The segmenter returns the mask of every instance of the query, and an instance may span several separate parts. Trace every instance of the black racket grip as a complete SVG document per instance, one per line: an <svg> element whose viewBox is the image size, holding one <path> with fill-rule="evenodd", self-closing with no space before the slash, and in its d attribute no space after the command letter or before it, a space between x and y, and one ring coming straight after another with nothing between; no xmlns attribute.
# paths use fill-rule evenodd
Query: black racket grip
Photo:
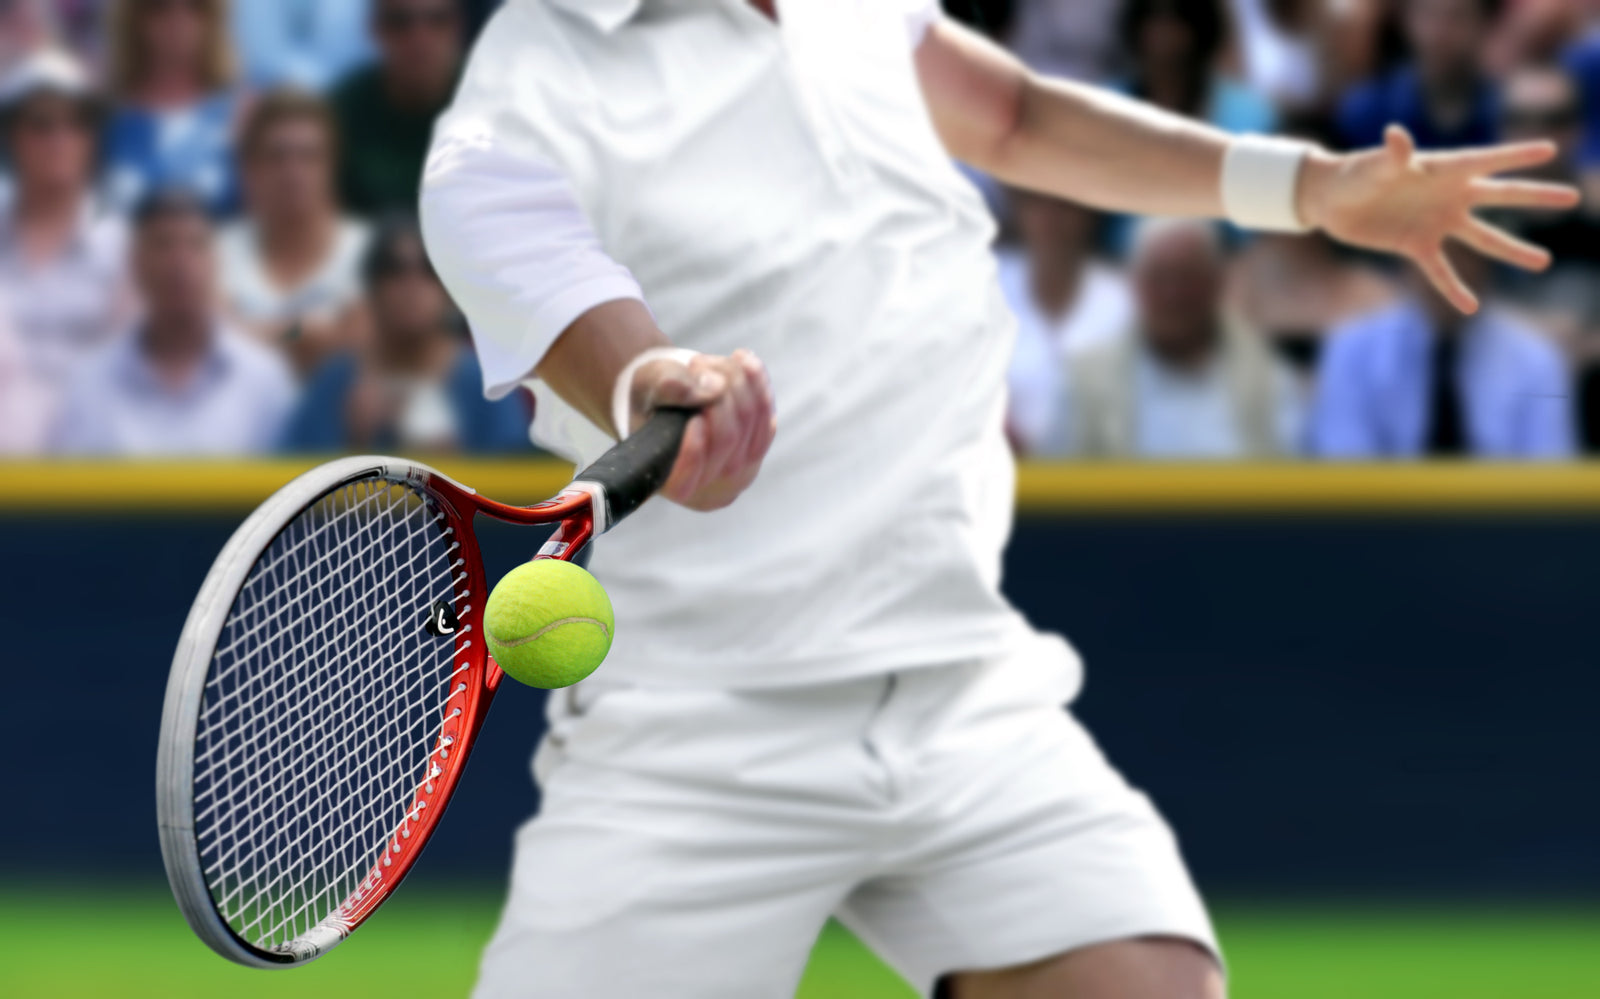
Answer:
<svg viewBox="0 0 1600 999"><path fill-rule="evenodd" d="M665 484L675 464L689 422L698 411L684 408L662 408L657 410L639 430L607 452L577 477L576 481L596 484L603 488L607 507L604 526L607 530L637 510Z"/></svg>

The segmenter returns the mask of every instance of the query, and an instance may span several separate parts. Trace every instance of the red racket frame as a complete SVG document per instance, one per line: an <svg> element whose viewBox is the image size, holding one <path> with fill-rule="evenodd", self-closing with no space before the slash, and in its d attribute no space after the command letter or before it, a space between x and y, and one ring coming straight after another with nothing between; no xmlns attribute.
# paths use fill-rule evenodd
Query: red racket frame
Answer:
<svg viewBox="0 0 1600 999"><path fill-rule="evenodd" d="M556 526L537 558L570 561L577 557L595 534L594 495L574 488L536 506L518 507L491 500L437 473L420 469L415 481L437 500L448 530L460 545L458 558L467 575L467 589L455 595L458 624L455 652L458 667L463 667L430 758L429 773L417 790L410 813L387 839L384 856L323 924L345 938L370 917L410 872L437 826L464 771L473 746L504 676L482 640L483 609L489 590L472 521L478 513L518 526ZM315 946L290 958L297 964L312 959L332 947Z"/></svg>

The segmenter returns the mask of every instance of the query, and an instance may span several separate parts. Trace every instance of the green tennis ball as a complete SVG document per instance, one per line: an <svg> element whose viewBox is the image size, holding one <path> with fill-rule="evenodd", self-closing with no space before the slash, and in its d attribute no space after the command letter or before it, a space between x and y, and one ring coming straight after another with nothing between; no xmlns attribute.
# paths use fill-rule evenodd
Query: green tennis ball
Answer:
<svg viewBox="0 0 1600 999"><path fill-rule="evenodd" d="M540 559L519 566L500 581L489 597L485 608L484 625L488 648L503 671L517 681L536 688L557 689L571 686L590 676L604 661L613 641L614 617L609 597L596 579L582 567L558 560Z"/></svg>

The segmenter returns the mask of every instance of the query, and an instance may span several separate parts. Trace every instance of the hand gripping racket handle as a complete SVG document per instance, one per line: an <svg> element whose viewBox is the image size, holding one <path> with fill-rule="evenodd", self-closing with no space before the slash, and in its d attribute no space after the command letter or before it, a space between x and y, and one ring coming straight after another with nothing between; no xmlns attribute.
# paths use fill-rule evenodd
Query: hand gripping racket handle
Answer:
<svg viewBox="0 0 1600 999"><path fill-rule="evenodd" d="M663 408L657 410L638 431L614 447L576 478L576 482L600 486L607 509L595 512L605 517L601 530L607 530L634 512L665 484L674 466L689 422L696 413L695 409Z"/></svg>

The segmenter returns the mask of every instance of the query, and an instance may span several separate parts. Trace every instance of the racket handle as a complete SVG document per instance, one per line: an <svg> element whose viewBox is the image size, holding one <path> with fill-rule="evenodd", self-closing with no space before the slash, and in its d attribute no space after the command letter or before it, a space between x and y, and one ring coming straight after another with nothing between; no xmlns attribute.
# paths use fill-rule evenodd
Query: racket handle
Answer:
<svg viewBox="0 0 1600 999"><path fill-rule="evenodd" d="M674 466L689 422L696 414L695 410L679 408L657 409L638 431L611 449L577 477L576 481L596 485L603 489L607 510L595 512L605 518L600 530L608 530L638 509L665 484Z"/></svg>

